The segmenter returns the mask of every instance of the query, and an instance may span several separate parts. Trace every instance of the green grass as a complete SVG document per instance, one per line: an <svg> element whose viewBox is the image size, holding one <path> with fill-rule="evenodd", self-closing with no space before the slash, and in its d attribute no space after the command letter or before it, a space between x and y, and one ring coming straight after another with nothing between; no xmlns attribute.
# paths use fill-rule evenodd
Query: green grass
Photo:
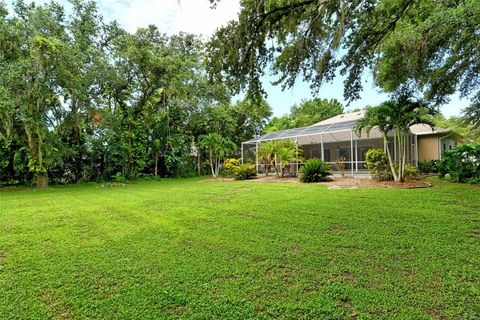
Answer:
<svg viewBox="0 0 480 320"><path fill-rule="evenodd" d="M434 188L411 190L371 189L352 189L330 190L319 184L273 184L245 182L203 182L195 179L144 182L106 189L93 184L34 190L0 192L0 319L161 319L165 318L222 319L272 318L283 319L374 319L478 319L480 314L480 188L437 181Z"/></svg>

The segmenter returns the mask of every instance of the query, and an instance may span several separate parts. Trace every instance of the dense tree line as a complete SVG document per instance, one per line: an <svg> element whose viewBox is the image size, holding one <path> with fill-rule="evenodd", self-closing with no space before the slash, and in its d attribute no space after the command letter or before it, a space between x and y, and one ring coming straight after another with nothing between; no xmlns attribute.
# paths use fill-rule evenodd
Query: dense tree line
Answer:
<svg viewBox="0 0 480 320"><path fill-rule="evenodd" d="M335 116L344 113L344 107L338 100L334 99L329 100L318 98L314 98L309 100L303 100L298 104L292 106L289 113L280 117L273 117L268 123L265 128L265 132L309 126L321 121Z"/></svg>
<svg viewBox="0 0 480 320"><path fill-rule="evenodd" d="M190 34L167 36L152 25L129 34L115 22L106 24L98 13L95 2L72 0L72 13L68 16L63 7L53 2L46 5L37 5L16 1L11 13L5 4L0 3L0 181L12 183L35 183L42 188L50 182L57 183L106 180L119 173L128 178L135 178L145 174L158 174L162 176L175 176L201 173L208 169L208 152L201 146L201 136L210 133L217 133L237 144L260 132L272 111L265 101L255 105L246 99L232 106L230 91L219 82L213 83L207 78L204 65L204 45L200 39Z"/></svg>

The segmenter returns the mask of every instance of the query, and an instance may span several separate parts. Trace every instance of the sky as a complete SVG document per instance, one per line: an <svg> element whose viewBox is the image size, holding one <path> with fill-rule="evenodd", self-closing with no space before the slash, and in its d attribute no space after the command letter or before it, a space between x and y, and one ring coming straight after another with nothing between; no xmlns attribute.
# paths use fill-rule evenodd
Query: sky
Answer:
<svg viewBox="0 0 480 320"><path fill-rule="evenodd" d="M128 32L134 32L137 28L155 24L162 33L175 34L181 31L202 35L207 40L217 28L236 18L240 8L239 0L221 0L216 9L212 9L209 0L97 0L99 11L106 21L117 20ZM331 99L335 98L346 105L343 96L343 79L339 76L331 83L326 83L314 97L309 89L309 84L299 80L293 88L282 91L280 86L274 86L270 83L276 79L266 75L262 80L268 95L267 99L276 117L288 113L291 106L298 103L303 99L309 99L315 97ZM353 102L345 109L363 108L368 105L376 105L388 99L388 95L380 92L373 86L371 74L365 74L364 79L364 89L359 100ZM468 106L468 101L460 99L457 95L452 97L450 103L439 108L446 117L460 115L462 109ZM68 7L68 0L56 0L60 3ZM45 0L37 0L37 2L48 2Z"/></svg>

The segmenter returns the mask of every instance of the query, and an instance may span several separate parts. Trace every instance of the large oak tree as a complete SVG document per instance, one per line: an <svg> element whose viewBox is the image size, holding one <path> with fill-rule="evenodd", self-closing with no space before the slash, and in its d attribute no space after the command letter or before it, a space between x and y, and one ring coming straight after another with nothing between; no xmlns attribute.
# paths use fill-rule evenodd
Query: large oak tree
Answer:
<svg viewBox="0 0 480 320"><path fill-rule="evenodd" d="M261 78L269 67L278 78L277 83L290 88L299 77L310 83L315 93L325 81L331 80L340 73L345 76L344 96L350 101L359 98L362 88L362 75L369 70L373 71L376 84L387 92L413 90L423 94L424 98L438 104L446 102L451 95L457 92L471 101L471 107L467 110L473 121L479 116L480 94L480 2L476 0L321 0L242 0L238 19L219 29L211 41L209 47L209 69L212 76L219 80L224 80L237 91L245 89L253 96L262 92ZM214 4L222 0L210 0Z"/></svg>

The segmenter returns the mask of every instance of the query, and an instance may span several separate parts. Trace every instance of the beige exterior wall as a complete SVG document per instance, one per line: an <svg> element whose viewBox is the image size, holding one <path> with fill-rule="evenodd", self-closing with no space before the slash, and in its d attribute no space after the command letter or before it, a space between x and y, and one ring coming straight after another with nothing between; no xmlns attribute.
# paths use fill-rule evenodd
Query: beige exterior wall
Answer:
<svg viewBox="0 0 480 320"><path fill-rule="evenodd" d="M428 135L426 136L418 136L418 149L419 161L440 160L439 147L439 135Z"/></svg>

